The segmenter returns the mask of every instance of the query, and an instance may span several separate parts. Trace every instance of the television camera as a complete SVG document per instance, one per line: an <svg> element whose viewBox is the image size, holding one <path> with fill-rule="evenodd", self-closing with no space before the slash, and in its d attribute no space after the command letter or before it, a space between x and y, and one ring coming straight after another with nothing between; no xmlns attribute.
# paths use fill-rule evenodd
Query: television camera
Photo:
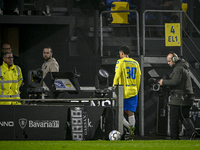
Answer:
<svg viewBox="0 0 200 150"><path fill-rule="evenodd" d="M157 79L153 78L149 78L148 83L149 83L151 87L151 91L156 92L158 92L159 101L159 105L158 103L160 110L160 115L161 117L165 117L166 115L166 107L168 100L168 98L170 94L170 90L168 86L160 86L160 84L159 84ZM164 79L169 79L169 76L167 75L165 75L161 78Z"/></svg>
<svg viewBox="0 0 200 150"><path fill-rule="evenodd" d="M27 93L29 94L29 98L32 99L40 99L42 96L43 91L44 93L43 84L43 71L39 68L35 70L30 70L28 73L27 83L28 83Z"/></svg>
<svg viewBox="0 0 200 150"><path fill-rule="evenodd" d="M151 87L151 91L159 91L160 89L160 84L157 82L159 81L154 78L150 78L148 81L148 83L149 83Z"/></svg>

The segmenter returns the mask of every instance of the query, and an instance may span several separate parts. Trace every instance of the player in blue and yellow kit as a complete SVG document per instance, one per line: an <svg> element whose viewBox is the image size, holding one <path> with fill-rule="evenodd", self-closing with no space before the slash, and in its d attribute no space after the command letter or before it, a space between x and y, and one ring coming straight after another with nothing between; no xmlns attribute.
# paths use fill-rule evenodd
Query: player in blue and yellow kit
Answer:
<svg viewBox="0 0 200 150"><path fill-rule="evenodd" d="M126 46L121 46L119 49L120 59L117 61L115 69L115 75L113 83L113 86L119 85L123 85L124 89L124 111L127 111L128 115L128 119L129 123L124 117L124 124L129 130L129 135L130 139L133 139L134 135L135 125L135 119L134 112L136 111L138 98L138 92L139 90L141 73L139 63L135 60L129 57L130 51L131 53L130 47Z"/></svg>

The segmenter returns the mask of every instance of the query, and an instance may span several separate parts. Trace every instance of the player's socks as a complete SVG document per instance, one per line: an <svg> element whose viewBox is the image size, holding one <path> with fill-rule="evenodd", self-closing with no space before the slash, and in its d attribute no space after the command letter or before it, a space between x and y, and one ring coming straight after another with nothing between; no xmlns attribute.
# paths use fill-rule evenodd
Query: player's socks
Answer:
<svg viewBox="0 0 200 150"><path fill-rule="evenodd" d="M135 116L133 115L128 117L129 123L130 125L135 126Z"/></svg>
<svg viewBox="0 0 200 150"><path fill-rule="evenodd" d="M130 126L130 125L128 121L124 118L123 117L123 122L124 126L128 128L129 130Z"/></svg>

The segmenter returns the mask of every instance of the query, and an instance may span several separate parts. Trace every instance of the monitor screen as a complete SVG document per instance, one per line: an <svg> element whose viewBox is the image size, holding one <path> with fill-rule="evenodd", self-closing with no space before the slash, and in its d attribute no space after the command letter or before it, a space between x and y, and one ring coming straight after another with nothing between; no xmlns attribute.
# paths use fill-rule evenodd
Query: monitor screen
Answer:
<svg viewBox="0 0 200 150"><path fill-rule="evenodd" d="M67 90L72 91L76 91L76 89L69 79L55 79L54 83L56 90L64 90L69 91Z"/></svg>
<svg viewBox="0 0 200 150"><path fill-rule="evenodd" d="M44 81L46 85L53 94L54 92L58 91L75 92L77 92L77 94L80 90L80 86L78 80L75 76L73 72L50 72L45 76Z"/></svg>

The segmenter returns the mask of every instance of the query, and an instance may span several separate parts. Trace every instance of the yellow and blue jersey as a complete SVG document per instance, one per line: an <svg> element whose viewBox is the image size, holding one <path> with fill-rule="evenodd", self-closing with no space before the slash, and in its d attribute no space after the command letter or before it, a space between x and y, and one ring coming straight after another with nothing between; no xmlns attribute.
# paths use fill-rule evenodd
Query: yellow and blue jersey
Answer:
<svg viewBox="0 0 200 150"><path fill-rule="evenodd" d="M123 85L124 87L124 99L132 97L138 94L139 89L140 85L140 81L141 73L139 63L135 60L131 58L125 58L127 57L120 59L119 59L116 64L115 69L115 75L113 83L113 86L118 85Z"/></svg>

